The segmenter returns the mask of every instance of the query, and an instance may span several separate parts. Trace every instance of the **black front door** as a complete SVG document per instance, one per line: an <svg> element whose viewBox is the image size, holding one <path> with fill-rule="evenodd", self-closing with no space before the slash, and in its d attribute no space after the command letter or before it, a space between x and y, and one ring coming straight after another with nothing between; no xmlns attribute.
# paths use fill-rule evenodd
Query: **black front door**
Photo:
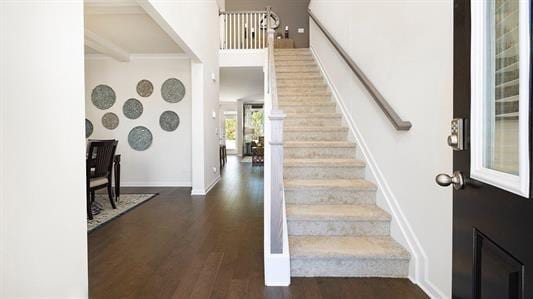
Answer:
<svg viewBox="0 0 533 299"><path fill-rule="evenodd" d="M531 88L530 64L531 58L530 1L520 0L488 0L476 1L454 0L454 117L459 125L464 119L464 139L451 138L450 142L458 147L459 141L464 140L464 145L454 151L453 166L456 173L455 179L448 181L460 189L453 191L453 269L452 288L453 298L533 298L533 201L529 186L531 182L531 124L530 120ZM463 175L464 185L460 188L461 182L458 171ZM441 184L446 184L446 177L440 177Z"/></svg>

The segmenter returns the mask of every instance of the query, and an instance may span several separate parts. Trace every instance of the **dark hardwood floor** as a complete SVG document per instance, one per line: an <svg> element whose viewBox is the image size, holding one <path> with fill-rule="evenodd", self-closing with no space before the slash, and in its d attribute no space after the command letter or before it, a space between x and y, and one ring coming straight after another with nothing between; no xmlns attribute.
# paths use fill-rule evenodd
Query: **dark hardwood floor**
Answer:
<svg viewBox="0 0 533 299"><path fill-rule="evenodd" d="M251 163L240 163L236 157L228 157L228 163L222 174L223 178L206 197L190 197L190 188L123 188L123 193L160 193L155 198L99 229L89 235L89 290L91 298L292 298L428 298L419 288L406 279L350 278L293 278L291 287L265 287L263 283L263 202L262 167L251 167Z"/></svg>

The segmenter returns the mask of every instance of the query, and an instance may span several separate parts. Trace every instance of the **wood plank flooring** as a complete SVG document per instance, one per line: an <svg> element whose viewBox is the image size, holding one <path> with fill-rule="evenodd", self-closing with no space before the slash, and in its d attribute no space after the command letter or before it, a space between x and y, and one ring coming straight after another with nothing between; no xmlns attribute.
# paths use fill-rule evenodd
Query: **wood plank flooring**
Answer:
<svg viewBox="0 0 533 299"><path fill-rule="evenodd" d="M158 196L119 218L89 234L89 292L91 298L363 298L428 298L421 289L406 279L354 278L293 278L291 287L265 287L263 283L263 201L262 167L252 167L250 163L240 163L237 157L230 156L221 181L204 197L191 197L189 188L124 188L124 193L160 193Z"/></svg>

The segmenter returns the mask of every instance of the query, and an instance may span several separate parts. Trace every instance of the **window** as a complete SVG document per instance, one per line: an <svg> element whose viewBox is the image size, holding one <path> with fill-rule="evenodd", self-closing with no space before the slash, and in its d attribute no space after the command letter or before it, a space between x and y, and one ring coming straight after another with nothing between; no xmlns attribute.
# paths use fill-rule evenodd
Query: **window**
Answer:
<svg viewBox="0 0 533 299"><path fill-rule="evenodd" d="M226 148L229 150L235 150L236 148L236 128L237 128L236 124L237 122L235 117L231 118L225 118L224 122L225 124L225 140Z"/></svg>
<svg viewBox="0 0 533 299"><path fill-rule="evenodd" d="M523 196L529 196L529 148L528 144L529 100L529 29L529 1L509 0L488 0L486 1L472 1L472 57L471 64L472 96L471 115L472 119L471 132L471 177Z"/></svg>

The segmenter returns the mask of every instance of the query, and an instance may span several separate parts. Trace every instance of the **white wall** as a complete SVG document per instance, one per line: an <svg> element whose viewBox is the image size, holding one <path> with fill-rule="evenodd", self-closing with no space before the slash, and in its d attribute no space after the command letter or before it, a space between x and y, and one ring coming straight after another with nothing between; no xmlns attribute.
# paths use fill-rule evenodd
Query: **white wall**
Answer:
<svg viewBox="0 0 533 299"><path fill-rule="evenodd" d="M451 1L359 1L355 0L339 1L311 1L310 7L314 13L361 68L400 115L414 124L409 132L396 131L383 113L311 20L311 47L318 57L359 133L362 147L367 149L374 178L379 184L380 192L378 203L396 216L393 222L392 233L395 238L411 249L414 256L410 274L412 279L434 297L451 297L452 203L451 188L439 188L434 181L435 175L442 172L450 173L452 166L452 153L445 140L449 132L449 123L452 117L452 69L453 5Z"/></svg>
<svg viewBox="0 0 533 299"><path fill-rule="evenodd" d="M220 67L262 67L264 66L267 53L266 49L227 49L225 50L219 50ZM222 25L223 27L223 20L221 20Z"/></svg>
<svg viewBox="0 0 533 299"><path fill-rule="evenodd" d="M191 106L190 59L179 55L141 55L132 57L129 62L119 62L111 58L88 56L85 63L86 71L86 118L93 122L94 132L88 139L119 139L117 152L122 155L121 164L121 186L191 186L191 121L192 113ZM134 151L128 144L128 133L134 127L140 125L145 126L153 133L153 144L145 151ZM91 103L91 93L94 87L100 84L105 84L113 88L117 97L115 104L110 109L100 110ZM186 89L185 97L179 103L168 103L161 98L161 85L169 78L177 78L182 81ZM139 118L132 120L125 117L122 111L123 103L130 98L137 98L143 105L144 112ZM164 131L159 124L159 118L162 112L168 110L176 112L180 119L180 125L175 131L171 132ZM136 91L136 84L143 79L151 80L155 90L150 97L140 97ZM113 112L119 117L120 123L116 129L110 130L103 127L101 119L106 112Z"/></svg>
<svg viewBox="0 0 533 299"><path fill-rule="evenodd" d="M220 75L220 102L235 102L239 100L259 101L263 100L264 94L264 76L263 67L241 67L237 68L231 67L233 68L221 68Z"/></svg>
<svg viewBox="0 0 533 299"><path fill-rule="evenodd" d="M219 59L218 55L219 41L219 30L220 26L218 12L218 5L215 0L193 1L183 0L169 1L147 0L137 0L141 5L184 51L188 55L192 58L191 70L192 128L192 194L204 195L221 178L218 172L219 160L219 138L217 134L218 121L219 81Z"/></svg>
<svg viewBox="0 0 533 299"><path fill-rule="evenodd" d="M83 3L79 1L65 2L52 2L27 4L20 1L1 1L0 6L0 126L1 132L0 172L0 298L88 298L87 246L85 191L85 169L83 51Z"/></svg>

